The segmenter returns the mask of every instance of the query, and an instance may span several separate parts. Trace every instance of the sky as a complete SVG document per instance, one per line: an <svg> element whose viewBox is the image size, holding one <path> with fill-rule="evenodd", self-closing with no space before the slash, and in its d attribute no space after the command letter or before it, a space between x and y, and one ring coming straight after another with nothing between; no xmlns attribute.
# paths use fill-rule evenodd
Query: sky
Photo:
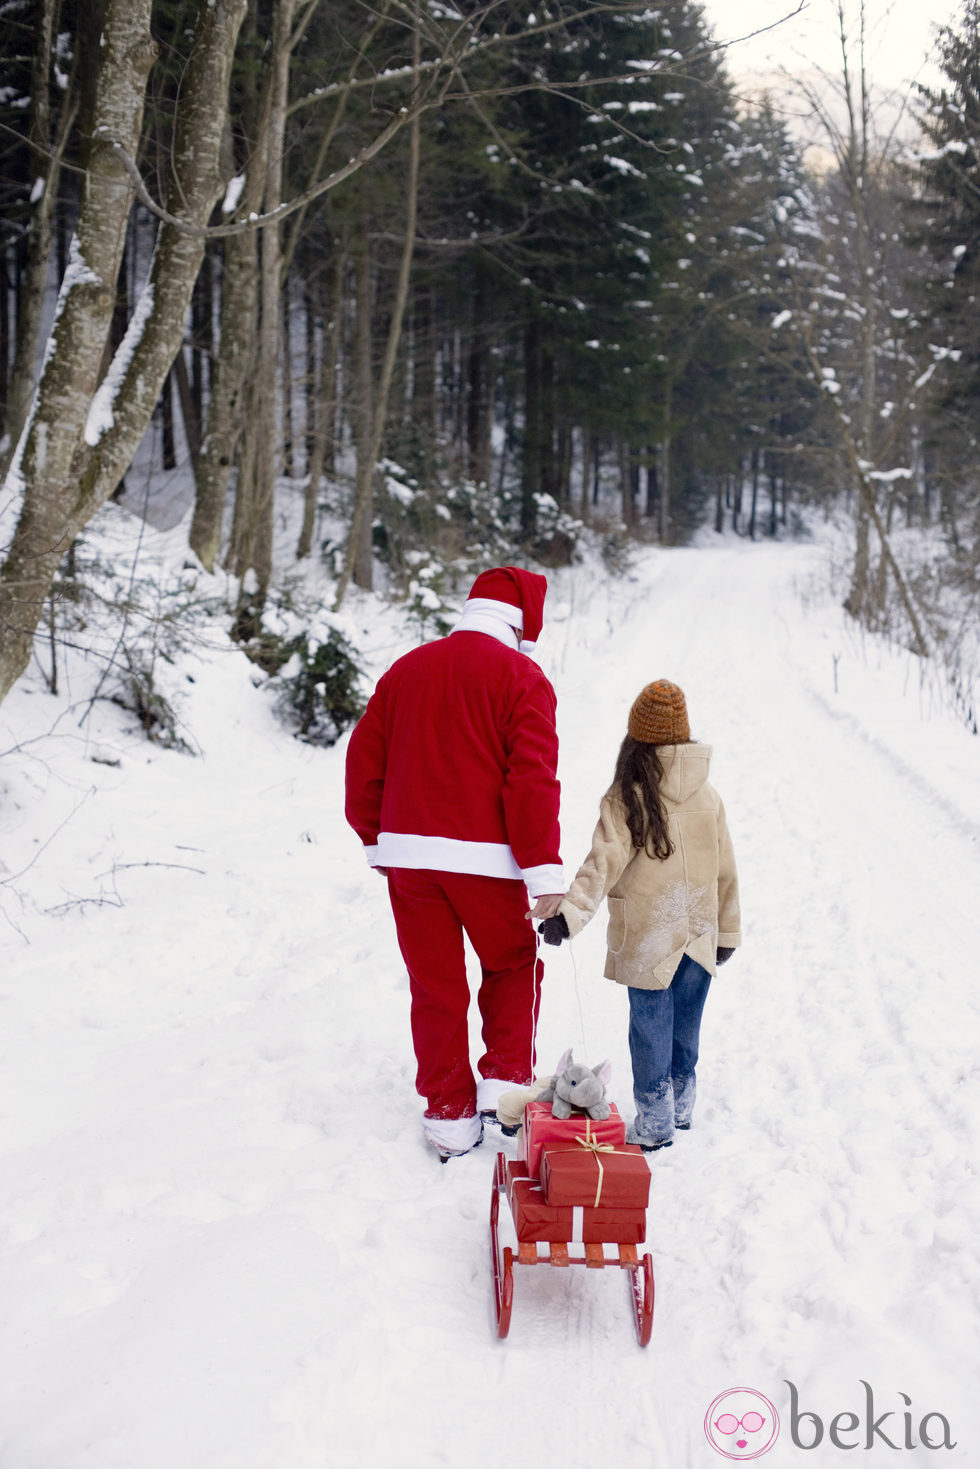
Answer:
<svg viewBox="0 0 980 1469"><path fill-rule="evenodd" d="M726 67L741 95L750 100L767 91L804 147L809 164L817 169L830 163L823 131L792 79L803 82L820 95L832 114L839 114L841 105L831 84L841 75L841 51L836 0L700 0L717 42L733 42L726 53ZM942 76L933 59L937 27L948 24L956 25L962 9L958 0L865 0L866 71L874 104L873 117L880 137L897 128L897 135L911 141L917 134L913 111L906 107L914 81L936 87ZM845 15L852 57L856 54L860 12L859 0L845 0Z"/></svg>
<svg viewBox="0 0 980 1469"><path fill-rule="evenodd" d="M732 47L728 54L728 68L735 79L751 83L783 69L795 75L816 64L836 74L840 66L840 48L836 20L836 0L803 0L802 9L796 13L801 0L702 0L705 12L719 42L733 40L783 21L774 28ZM955 23L962 7L953 0L934 0L930 5L921 0L866 0L867 70L875 85L885 89L903 88L912 79L935 79L936 72L925 67L925 58L932 49L936 25ZM846 12L855 36L859 11L858 0L846 0Z"/></svg>

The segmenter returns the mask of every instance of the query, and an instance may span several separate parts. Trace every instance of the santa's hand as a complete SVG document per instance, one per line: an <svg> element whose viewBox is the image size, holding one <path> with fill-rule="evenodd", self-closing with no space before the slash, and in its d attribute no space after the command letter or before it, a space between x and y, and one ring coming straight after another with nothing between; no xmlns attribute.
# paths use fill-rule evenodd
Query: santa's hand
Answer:
<svg viewBox="0 0 980 1469"><path fill-rule="evenodd" d="M547 894L538 897L533 908L525 915L529 920L542 920L552 917L556 914L565 894Z"/></svg>

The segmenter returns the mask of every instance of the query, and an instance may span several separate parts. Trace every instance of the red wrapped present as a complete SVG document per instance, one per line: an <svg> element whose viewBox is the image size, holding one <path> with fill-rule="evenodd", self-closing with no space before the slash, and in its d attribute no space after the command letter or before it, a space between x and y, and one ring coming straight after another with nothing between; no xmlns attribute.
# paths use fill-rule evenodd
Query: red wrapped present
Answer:
<svg viewBox="0 0 980 1469"><path fill-rule="evenodd" d="M540 1179L545 1199L551 1205L584 1205L614 1208L647 1208L652 1172L640 1146L626 1145L615 1149L613 1145L577 1138L574 1147L546 1148L541 1162Z"/></svg>
<svg viewBox="0 0 980 1469"><path fill-rule="evenodd" d="M539 1176L542 1154L546 1148L575 1147L577 1137L621 1147L625 1145L625 1125L614 1103L609 1117L602 1121L595 1121L583 1114L574 1115L566 1120L556 1119L553 1115L551 1103L532 1102L526 1106L523 1127L519 1138L518 1157L527 1163L529 1176Z"/></svg>
<svg viewBox="0 0 980 1469"><path fill-rule="evenodd" d="M518 1240L522 1242L567 1242L626 1244L639 1244L645 1241L646 1211L641 1209L548 1205L545 1200L539 1181L521 1175L522 1164L508 1164L506 1186Z"/></svg>

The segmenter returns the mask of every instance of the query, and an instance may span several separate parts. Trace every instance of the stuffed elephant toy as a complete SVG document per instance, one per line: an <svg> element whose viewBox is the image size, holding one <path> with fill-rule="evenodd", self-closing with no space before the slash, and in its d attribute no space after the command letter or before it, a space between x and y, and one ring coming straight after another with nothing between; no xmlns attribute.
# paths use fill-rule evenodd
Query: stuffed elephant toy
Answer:
<svg viewBox="0 0 980 1469"><path fill-rule="evenodd" d="M606 1086L611 1076L611 1064L608 1060L591 1069L573 1062L571 1048L561 1056L553 1083L535 1099L542 1102L551 1102L554 1117L566 1121L575 1111L583 1112L596 1122L610 1117L611 1108L605 1097Z"/></svg>

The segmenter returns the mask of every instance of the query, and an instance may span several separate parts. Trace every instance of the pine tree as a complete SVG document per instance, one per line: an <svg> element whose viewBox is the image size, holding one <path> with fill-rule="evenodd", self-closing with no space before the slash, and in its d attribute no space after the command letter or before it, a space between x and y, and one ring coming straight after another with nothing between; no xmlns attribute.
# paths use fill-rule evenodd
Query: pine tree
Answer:
<svg viewBox="0 0 980 1469"><path fill-rule="evenodd" d="M977 445L977 421L980 408L980 150L980 0L965 0L958 28L946 27L939 34L939 63L947 81L938 89L921 88L920 124L931 148L919 152L922 194L920 211L925 217L924 237L938 268L926 291L926 313L930 321L931 342L942 352L944 389L940 402L959 439L971 453Z"/></svg>

